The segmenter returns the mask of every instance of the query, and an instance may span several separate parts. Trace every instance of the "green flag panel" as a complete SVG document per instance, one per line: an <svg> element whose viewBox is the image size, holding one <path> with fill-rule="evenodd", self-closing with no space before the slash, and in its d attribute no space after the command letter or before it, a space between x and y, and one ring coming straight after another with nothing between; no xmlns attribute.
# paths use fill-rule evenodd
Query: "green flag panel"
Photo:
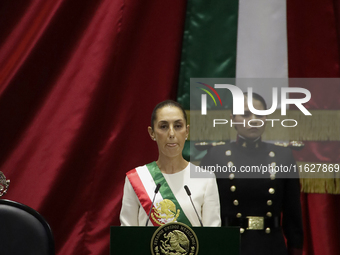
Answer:
<svg viewBox="0 0 340 255"><path fill-rule="evenodd" d="M181 103L185 109L190 109L190 78L234 78L236 73L236 56L237 34L238 4L238 0L217 0L213 1L193 0L188 1L183 44L180 71L177 101Z"/></svg>

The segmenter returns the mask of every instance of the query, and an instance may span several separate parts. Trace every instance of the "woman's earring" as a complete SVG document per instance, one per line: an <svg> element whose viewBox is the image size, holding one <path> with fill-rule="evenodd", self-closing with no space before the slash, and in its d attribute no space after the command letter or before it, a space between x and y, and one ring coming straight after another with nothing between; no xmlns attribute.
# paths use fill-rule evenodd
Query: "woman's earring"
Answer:
<svg viewBox="0 0 340 255"><path fill-rule="evenodd" d="M156 138L153 138L154 141L156 141Z"/></svg>

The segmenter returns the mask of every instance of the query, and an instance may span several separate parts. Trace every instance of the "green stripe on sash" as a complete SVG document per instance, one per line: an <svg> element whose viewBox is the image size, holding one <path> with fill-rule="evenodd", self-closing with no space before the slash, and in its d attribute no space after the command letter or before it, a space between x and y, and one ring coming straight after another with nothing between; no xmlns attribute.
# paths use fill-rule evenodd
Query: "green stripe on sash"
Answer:
<svg viewBox="0 0 340 255"><path fill-rule="evenodd" d="M176 212L179 208L180 212L180 213L177 219L178 222L182 222L190 227L192 226L190 222L187 218L183 210L177 200L168 184L165 179L165 178L159 168L155 161L146 165L156 185L159 183L161 184L159 191L164 199L168 199L172 201L175 205L176 207Z"/></svg>

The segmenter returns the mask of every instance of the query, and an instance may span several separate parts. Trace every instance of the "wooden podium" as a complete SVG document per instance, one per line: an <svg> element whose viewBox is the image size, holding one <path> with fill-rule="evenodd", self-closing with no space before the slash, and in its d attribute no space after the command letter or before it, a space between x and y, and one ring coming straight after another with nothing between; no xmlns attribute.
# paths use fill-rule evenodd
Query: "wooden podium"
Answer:
<svg viewBox="0 0 340 255"><path fill-rule="evenodd" d="M239 227L192 227L191 229L194 231L197 237L199 245L198 252L199 255L239 255L240 253L240 232ZM150 246L152 237L157 228L158 227L111 227L110 239L110 255L151 255L151 250Z"/></svg>

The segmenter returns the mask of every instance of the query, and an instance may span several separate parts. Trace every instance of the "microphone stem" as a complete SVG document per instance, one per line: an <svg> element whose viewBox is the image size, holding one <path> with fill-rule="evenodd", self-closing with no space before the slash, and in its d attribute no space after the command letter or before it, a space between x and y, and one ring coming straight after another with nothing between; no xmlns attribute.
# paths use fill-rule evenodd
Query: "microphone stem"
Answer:
<svg viewBox="0 0 340 255"><path fill-rule="evenodd" d="M189 196L190 199L195 211L200 223L201 227L203 227L202 221L201 220L196 209L196 207L195 207L193 202L191 196Z"/></svg>
<svg viewBox="0 0 340 255"><path fill-rule="evenodd" d="M150 218L151 213L155 199L157 193L155 192L152 203L150 209L148 216L148 218L146 222L146 225L144 226L147 226ZM158 193L158 190L157 191Z"/></svg>

